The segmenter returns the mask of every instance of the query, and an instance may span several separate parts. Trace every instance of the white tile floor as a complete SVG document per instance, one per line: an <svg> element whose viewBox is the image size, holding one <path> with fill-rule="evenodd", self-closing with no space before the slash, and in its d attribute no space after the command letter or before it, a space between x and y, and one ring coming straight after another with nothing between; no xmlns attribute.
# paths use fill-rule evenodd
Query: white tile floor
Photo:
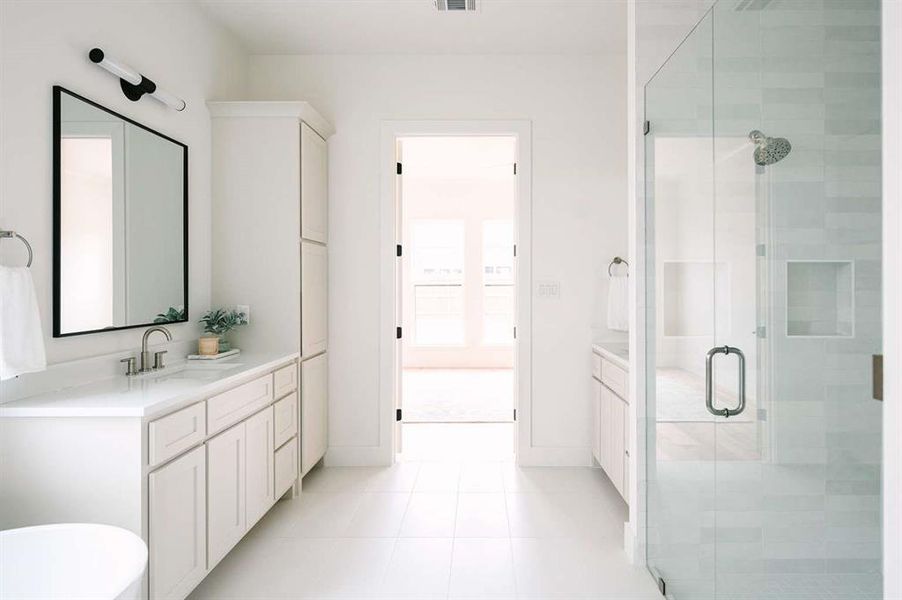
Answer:
<svg viewBox="0 0 902 600"><path fill-rule="evenodd" d="M489 454L485 460L452 457L449 452L419 446L416 453L446 456L440 460L406 459L389 468L319 468L305 478L300 498L279 502L193 593L191 599L334 598L427 599L440 598L522 598L654 600L661 598L645 569L629 566L621 549L626 507L600 471L584 468L518 468L512 461ZM479 438L478 430L460 430L468 439Z"/></svg>

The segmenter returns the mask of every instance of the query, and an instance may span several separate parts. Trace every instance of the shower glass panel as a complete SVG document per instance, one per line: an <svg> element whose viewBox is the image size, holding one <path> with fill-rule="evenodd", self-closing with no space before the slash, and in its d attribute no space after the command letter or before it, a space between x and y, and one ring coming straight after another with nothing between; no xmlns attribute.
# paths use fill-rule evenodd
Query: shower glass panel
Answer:
<svg viewBox="0 0 902 600"><path fill-rule="evenodd" d="M881 404L871 398L871 355L881 353L880 72L880 2L865 0L803 0L759 2L719 0L646 87L646 117L650 124L646 140L647 336L647 555L649 568L675 599L845 598L881 598Z"/></svg>

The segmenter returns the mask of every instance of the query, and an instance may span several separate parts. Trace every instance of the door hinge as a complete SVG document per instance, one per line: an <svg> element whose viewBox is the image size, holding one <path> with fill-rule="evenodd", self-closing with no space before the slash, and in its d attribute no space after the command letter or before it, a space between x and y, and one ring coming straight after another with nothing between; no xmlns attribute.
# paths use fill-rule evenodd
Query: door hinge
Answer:
<svg viewBox="0 0 902 600"><path fill-rule="evenodd" d="M767 337L766 326L760 326L756 329L755 333L757 338L764 339Z"/></svg>
<svg viewBox="0 0 902 600"><path fill-rule="evenodd" d="M513 327L513 338L516 339L517 339L517 326Z"/></svg>
<svg viewBox="0 0 902 600"><path fill-rule="evenodd" d="M764 244L757 244L756 249L756 254L758 257L762 257L766 256L766 245Z"/></svg>
<svg viewBox="0 0 902 600"><path fill-rule="evenodd" d="M651 129L650 126L650 121L646 120L645 122L644 120L644 127L643 131L644 135L648 135L649 134Z"/></svg>
<svg viewBox="0 0 902 600"><path fill-rule="evenodd" d="M517 408L513 409L513 420L516 421L517 421Z"/></svg>
<svg viewBox="0 0 902 600"><path fill-rule="evenodd" d="M402 168L402 164L401 162L397 162L396 165L396 173L397 175L401 175L403 170Z"/></svg>
<svg viewBox="0 0 902 600"><path fill-rule="evenodd" d="M517 175L518 171L517 163L513 163L513 174L516 175Z"/></svg>
<svg viewBox="0 0 902 600"><path fill-rule="evenodd" d="M397 408L396 411L396 420L397 422L401 422L402 420L402 410L401 408Z"/></svg>
<svg viewBox="0 0 902 600"><path fill-rule="evenodd" d="M515 243L513 246L513 256L516 257L517 255L517 246Z"/></svg>
<svg viewBox="0 0 902 600"><path fill-rule="evenodd" d="M398 326L397 328L396 326L396 339L402 339L402 327Z"/></svg>
<svg viewBox="0 0 902 600"><path fill-rule="evenodd" d="M884 401L883 386L884 373L883 362L883 355L872 355L872 393L873 399L880 401Z"/></svg>
<svg viewBox="0 0 902 600"><path fill-rule="evenodd" d="M402 245L398 244L397 246L396 244L396 256L398 257L402 257Z"/></svg>

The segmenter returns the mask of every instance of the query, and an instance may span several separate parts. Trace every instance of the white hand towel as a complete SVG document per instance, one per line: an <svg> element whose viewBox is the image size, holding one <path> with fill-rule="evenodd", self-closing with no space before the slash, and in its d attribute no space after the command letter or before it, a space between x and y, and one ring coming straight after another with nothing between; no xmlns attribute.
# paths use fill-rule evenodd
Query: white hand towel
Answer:
<svg viewBox="0 0 902 600"><path fill-rule="evenodd" d="M37 301L30 269L26 267L12 267L0 266L0 380L5 380L26 373L44 370L46 366L46 359L43 335Z"/></svg>
<svg viewBox="0 0 902 600"><path fill-rule="evenodd" d="M607 323L608 329L618 331L628 331L629 326L628 289L628 276L615 274L609 278L609 284L607 310Z"/></svg>

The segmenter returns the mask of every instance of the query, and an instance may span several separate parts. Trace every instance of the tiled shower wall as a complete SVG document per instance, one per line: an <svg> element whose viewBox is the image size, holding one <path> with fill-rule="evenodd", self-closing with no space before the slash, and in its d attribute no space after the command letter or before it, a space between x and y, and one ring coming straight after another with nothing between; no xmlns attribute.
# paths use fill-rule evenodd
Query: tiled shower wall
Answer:
<svg viewBox="0 0 902 600"><path fill-rule="evenodd" d="M881 404L871 398L871 355L881 352L880 49L880 4L878 0L720 0L704 25L656 78L649 108L656 136L713 133L714 202L721 216L729 212L731 194L744 194L717 177L719 139L746 136L753 128L790 141L794 149L782 162L758 170L756 195L758 240L759 341L758 456L752 460L725 460L721 452L710 478L712 455L695 462L660 462L649 469L649 514L649 563L687 576L682 597L675 585L676 597L752 598L880 598L881 581ZM716 248L730 233L728 219L715 220Z"/></svg>

